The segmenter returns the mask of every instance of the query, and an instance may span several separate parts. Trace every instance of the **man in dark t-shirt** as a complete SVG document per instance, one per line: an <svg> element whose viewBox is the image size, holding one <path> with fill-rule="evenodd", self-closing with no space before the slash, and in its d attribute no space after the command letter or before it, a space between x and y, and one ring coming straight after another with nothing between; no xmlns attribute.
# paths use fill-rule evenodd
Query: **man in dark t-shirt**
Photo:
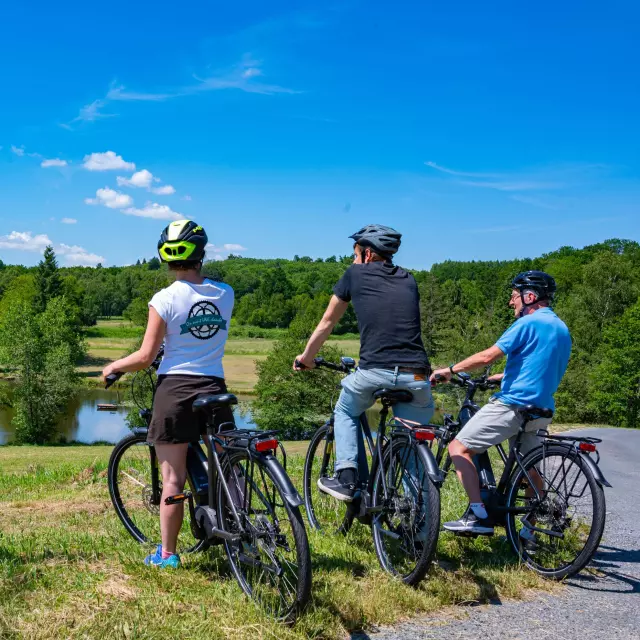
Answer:
<svg viewBox="0 0 640 640"><path fill-rule="evenodd" d="M336 478L320 478L318 485L320 490L340 500L349 501L353 499L358 482L358 467L365 450L359 420L360 415L374 403L374 392L382 388L411 390L413 401L393 406L395 416L424 424L433 416L434 408L429 380L430 367L421 336L418 288L413 275L393 264L391 258L400 246L401 234L391 228L380 225L368 225L350 237L354 240L354 263L348 268L334 288L334 294L323 317L308 342L304 352L296 358L293 369L314 368L314 358L351 302L357 317L361 342L359 367L342 381L342 391L335 408Z"/></svg>

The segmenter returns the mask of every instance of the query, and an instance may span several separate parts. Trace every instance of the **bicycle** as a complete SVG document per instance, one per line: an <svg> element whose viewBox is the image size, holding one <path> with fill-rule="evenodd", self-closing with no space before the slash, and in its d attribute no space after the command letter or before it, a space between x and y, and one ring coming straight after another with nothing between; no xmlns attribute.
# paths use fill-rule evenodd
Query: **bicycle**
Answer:
<svg viewBox="0 0 640 640"><path fill-rule="evenodd" d="M520 451L521 440L528 423L538 418L552 418L553 410L528 405L517 408L524 420L507 456L501 443L495 447L505 467L497 485L488 452L473 456L480 479L482 497L490 519L497 525L504 526L512 548L526 566L547 578L559 580L575 575L588 564L598 548L604 529L606 513L604 487L611 487L598 466L600 457L596 447L602 439L551 434L544 428L536 432L541 439L541 445L524 455ZM443 473L447 475L452 463L447 447L461 429L480 408L474 397L477 392L497 388L499 384L488 380L488 370L483 376L474 379L466 373L455 373L451 382L467 391L456 421L451 414L444 414L442 426L433 425L437 443L435 458ZM528 537L520 535L524 528L528 529ZM589 455L595 451L597 455L595 462Z"/></svg>
<svg viewBox="0 0 640 640"><path fill-rule="evenodd" d="M166 504L188 503L188 511L179 537L189 539L179 550L187 553L200 551L217 544L223 544L234 576L244 592L280 620L292 623L309 600L311 585L311 566L309 545L300 509L303 502L286 472L286 454L274 431L236 429L234 423L223 423L217 431L213 423L213 409L238 404L234 394L201 395L193 404L193 412L203 412L207 419L207 429L202 443L190 443L187 452L187 491L165 499ZM162 481L154 446L146 441L147 427L137 429L115 445L108 465L108 482L111 499L117 514L129 534L140 544L156 543L160 536L159 510L162 493ZM151 368L137 374L148 378L155 389L152 371L156 370L163 354L159 354ZM139 414L148 425L151 417L150 408L142 407ZM122 374L107 377L107 388L117 380ZM282 465L276 455L279 450L283 459Z"/></svg>
<svg viewBox="0 0 640 640"><path fill-rule="evenodd" d="M410 402L413 396L409 390L381 388L373 396L381 401L380 419L375 444L365 413L359 418L371 462L370 472L366 451L360 451L359 472L359 484L353 501L348 503L338 501L318 490L317 482L320 477L327 477L335 474L334 413L312 436L306 456L303 476L305 504L310 525L315 529L347 534L355 519L371 526L376 555L382 568L408 585L417 585L428 572L438 540L440 515L440 497L439 490L443 477L427 444L434 437L434 432L410 421L395 418L387 423L389 408L400 402ZM355 368L355 360L343 356L339 365L320 358L314 360L316 366L347 374Z"/></svg>

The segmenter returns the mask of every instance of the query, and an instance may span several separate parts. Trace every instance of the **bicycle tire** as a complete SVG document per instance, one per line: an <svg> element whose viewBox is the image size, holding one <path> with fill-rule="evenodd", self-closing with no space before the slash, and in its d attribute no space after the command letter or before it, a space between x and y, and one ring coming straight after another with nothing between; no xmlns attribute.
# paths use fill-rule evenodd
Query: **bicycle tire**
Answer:
<svg viewBox="0 0 640 640"><path fill-rule="evenodd" d="M604 491L592 472L579 453L565 446L547 445L535 449L526 456L521 465L528 471L535 467L540 472L541 462L545 461L541 477L552 486L558 486L559 481L549 477L552 473L551 459L569 460L570 464L562 477L566 477L573 464L578 472L584 476L585 481L582 493L588 488L592 498L592 522L583 547L571 562L567 562L558 567L546 567L541 564L550 553L546 549L552 545L545 543L535 552L529 552L520 537L518 527L519 517L512 513L507 513L507 535L514 551L526 566L547 578L555 580L561 580L577 574L589 563L597 550L604 530L606 515L606 507ZM564 536L569 527L575 528L576 536L580 535L581 522L573 515L569 515L569 508L556 496L560 493L558 489L548 491L544 504L539 510L547 520L553 518L553 525L562 532L568 555L574 534ZM507 506L513 508L526 499L518 496L518 491L523 487L522 483L528 484L524 471L518 467L513 476L508 490ZM552 543L556 538L536 533L540 540L549 538ZM577 478L569 490L570 494L578 484Z"/></svg>
<svg viewBox="0 0 640 640"><path fill-rule="evenodd" d="M330 430L330 425L325 424L315 432L309 444L305 460L303 475L303 491L308 522L313 529L327 533L337 533L346 534L351 528L354 518L354 508L352 504L337 500L333 497L319 491L316 480L321 476L314 471L321 472L322 460L325 451L324 447L331 446L329 465L326 471L328 476L332 476L334 472L335 456L335 440L327 441L327 436Z"/></svg>
<svg viewBox="0 0 640 640"><path fill-rule="evenodd" d="M146 433L133 433L125 437L116 444L111 454L108 467L108 484L111 500L117 515L127 531L138 543L150 545L160 542L159 512L156 514L156 506L150 503L150 482L152 461L150 451L151 446L146 440ZM195 540L190 529L188 508L185 504L185 518L179 539L186 539L187 543L179 546L178 553L190 553L200 551L207 543L203 540ZM122 469L123 460L132 447L140 448L129 465L127 472ZM122 478L127 478L135 489L122 486ZM189 489L193 490L188 481Z"/></svg>
<svg viewBox="0 0 640 640"><path fill-rule="evenodd" d="M388 573L400 578L407 585L416 586L428 573L436 549L440 526L440 492L427 473L427 469L418 449L419 445L405 435L394 435L383 451L381 464L375 469L372 496L372 505L375 515L377 507L385 507L373 520L371 527L375 550L381 567ZM400 559L396 562L391 556L387 546L398 540L392 536L402 536L402 532L407 530L407 520L417 523L419 516L422 524L418 523L419 531L417 535L411 532L409 549L403 549L401 545L398 553L393 554ZM385 503L382 479L384 473L387 480L389 500ZM413 509L417 505L423 505L424 516L415 515ZM413 553L413 561L400 566L401 561L407 559L408 555L405 551ZM397 458L399 463L398 467L400 474L397 480L394 464ZM408 495L399 495L400 484ZM409 468L412 460L416 471L412 472ZM382 517L386 521L381 524Z"/></svg>
<svg viewBox="0 0 640 640"><path fill-rule="evenodd" d="M279 621L292 623L309 600L311 591L311 561L309 545L300 509L289 504L274 474L259 458L253 458L253 469L259 472L258 478L248 472L251 459L247 451L238 451L228 454L223 461L222 472L237 510L247 533L238 541L224 540L225 549L233 573L238 583L247 596L260 604ZM217 490L217 510L220 528L229 533L238 533L238 527L229 507L223 482L219 480ZM256 585L252 578L259 572L258 581L263 575L271 585ZM284 586L292 597L290 603L285 603L279 585ZM277 576L280 584L275 585L273 566L281 568L281 575ZM287 581L286 576L295 577L296 584ZM285 518L290 526L290 532L285 532ZM247 478L252 478L249 485L252 489L247 492ZM273 560L279 550L283 557ZM270 494L274 498L267 504ZM271 569L264 569L271 562ZM291 549L290 542L296 547Z"/></svg>

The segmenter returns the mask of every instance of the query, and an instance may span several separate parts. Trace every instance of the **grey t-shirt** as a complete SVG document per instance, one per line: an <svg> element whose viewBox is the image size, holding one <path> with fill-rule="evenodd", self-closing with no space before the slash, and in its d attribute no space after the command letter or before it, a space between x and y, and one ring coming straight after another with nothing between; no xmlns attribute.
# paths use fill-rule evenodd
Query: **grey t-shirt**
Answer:
<svg viewBox="0 0 640 640"><path fill-rule="evenodd" d="M364 264L353 264L345 272L334 288L334 294L344 302L352 302L358 321L361 344L359 365L362 369L405 367L429 369L429 361L422 342L421 333L418 287L414 277L402 268L386 262L372 262Z"/></svg>

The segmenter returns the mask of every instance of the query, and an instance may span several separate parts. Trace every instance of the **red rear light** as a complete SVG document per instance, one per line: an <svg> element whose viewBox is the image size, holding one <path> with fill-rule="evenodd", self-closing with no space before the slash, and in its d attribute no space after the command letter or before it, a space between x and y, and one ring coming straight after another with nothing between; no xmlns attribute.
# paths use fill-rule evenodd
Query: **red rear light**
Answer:
<svg viewBox="0 0 640 640"><path fill-rule="evenodd" d="M261 453L267 451L276 449L278 445L278 440L274 438L274 439L265 440L257 442L255 446L256 451L261 452Z"/></svg>
<svg viewBox="0 0 640 640"><path fill-rule="evenodd" d="M582 441L579 445L579 449L582 451L587 452L595 452L596 450L596 445L591 443L583 442Z"/></svg>
<svg viewBox="0 0 640 640"><path fill-rule="evenodd" d="M435 433L431 431L427 430L422 430L418 429L414 431L417 440L426 441L433 441L435 437Z"/></svg>

